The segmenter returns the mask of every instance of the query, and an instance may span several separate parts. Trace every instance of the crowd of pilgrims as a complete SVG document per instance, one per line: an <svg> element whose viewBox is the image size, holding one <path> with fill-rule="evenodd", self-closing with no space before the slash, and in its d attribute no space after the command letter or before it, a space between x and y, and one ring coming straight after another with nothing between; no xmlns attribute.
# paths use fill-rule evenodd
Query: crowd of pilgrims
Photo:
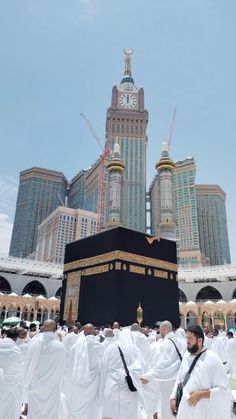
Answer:
<svg viewBox="0 0 236 419"><path fill-rule="evenodd" d="M46 320L37 331L33 324L29 331L23 320L18 328L2 329L0 337L0 419L17 419L21 418L34 419L170 419L174 417L178 419L227 419L236 418L236 391L232 389L232 383L236 377L236 336L231 332L203 330L199 325L174 331L169 321L163 321L157 329L142 328L136 323L129 327L120 327L118 322L97 329L91 324L87 324L82 327L78 324L60 327L52 320ZM179 402L179 390L182 385L182 397ZM195 362L191 372L190 367Z"/></svg>

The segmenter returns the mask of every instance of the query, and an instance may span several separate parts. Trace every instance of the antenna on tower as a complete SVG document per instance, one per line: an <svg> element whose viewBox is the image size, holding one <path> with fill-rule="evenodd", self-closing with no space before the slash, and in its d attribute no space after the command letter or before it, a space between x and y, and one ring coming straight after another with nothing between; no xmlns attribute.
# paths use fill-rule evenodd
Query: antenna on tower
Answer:
<svg viewBox="0 0 236 419"><path fill-rule="evenodd" d="M172 118L171 129L170 127L170 132L168 140L168 152L170 149L171 143L173 135L174 128L176 116L177 107L175 107L174 110Z"/></svg>

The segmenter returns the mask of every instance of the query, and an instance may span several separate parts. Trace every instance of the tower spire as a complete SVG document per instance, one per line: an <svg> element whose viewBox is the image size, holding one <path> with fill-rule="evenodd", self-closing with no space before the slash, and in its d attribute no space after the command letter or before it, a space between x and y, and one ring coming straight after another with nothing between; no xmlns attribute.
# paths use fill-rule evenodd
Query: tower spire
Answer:
<svg viewBox="0 0 236 419"><path fill-rule="evenodd" d="M159 199L158 206L159 218L158 227L160 232L160 236L163 238L174 240L176 239L176 226L175 219L174 196L174 174L175 164L169 156L168 143L165 137L161 148L161 158L156 164L156 169L158 173L158 179L157 177L158 187L158 195Z"/></svg>
<svg viewBox="0 0 236 419"><path fill-rule="evenodd" d="M129 75L130 77L132 73L131 72L131 56L133 52L133 50L129 48L125 48L123 49L125 56L125 68L124 75Z"/></svg>
<svg viewBox="0 0 236 419"><path fill-rule="evenodd" d="M134 81L132 77L131 66L131 56L133 52L134 51L130 48L124 48L123 51L125 55L125 66L124 75L121 81L121 83L124 83L129 82L133 84L134 84Z"/></svg>

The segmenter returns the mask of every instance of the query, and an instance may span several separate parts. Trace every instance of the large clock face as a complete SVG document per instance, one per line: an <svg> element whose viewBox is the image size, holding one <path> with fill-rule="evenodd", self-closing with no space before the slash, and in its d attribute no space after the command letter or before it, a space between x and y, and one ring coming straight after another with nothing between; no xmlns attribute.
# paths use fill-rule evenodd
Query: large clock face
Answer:
<svg viewBox="0 0 236 419"><path fill-rule="evenodd" d="M124 108L130 109L135 107L137 101L135 96L131 94L127 93L125 93L120 96L119 101L120 106Z"/></svg>

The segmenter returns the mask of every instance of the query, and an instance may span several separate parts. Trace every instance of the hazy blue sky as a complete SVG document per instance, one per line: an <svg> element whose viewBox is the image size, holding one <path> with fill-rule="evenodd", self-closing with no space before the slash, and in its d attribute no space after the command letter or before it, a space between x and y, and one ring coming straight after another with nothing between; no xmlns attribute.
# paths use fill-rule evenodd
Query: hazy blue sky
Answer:
<svg viewBox="0 0 236 419"><path fill-rule="evenodd" d="M173 111L177 105L176 121L170 155L176 160L191 156L196 159L197 169L196 183L218 183L227 194L227 210L232 262L236 263L235 173L235 135L236 65L235 50L236 28L236 0L18 0L0 1L0 139L1 143L0 166L0 253L7 253L14 215L19 172L34 165L62 171L69 180L81 169L90 166L96 159L100 151L94 139L80 116L80 112L85 113L102 140L104 139L106 109L110 104L112 86L120 82L123 72L123 47L133 47L132 70L135 84L145 89L145 106L149 112L147 187L155 172L154 165L160 154L161 142L165 133L169 133Z"/></svg>

